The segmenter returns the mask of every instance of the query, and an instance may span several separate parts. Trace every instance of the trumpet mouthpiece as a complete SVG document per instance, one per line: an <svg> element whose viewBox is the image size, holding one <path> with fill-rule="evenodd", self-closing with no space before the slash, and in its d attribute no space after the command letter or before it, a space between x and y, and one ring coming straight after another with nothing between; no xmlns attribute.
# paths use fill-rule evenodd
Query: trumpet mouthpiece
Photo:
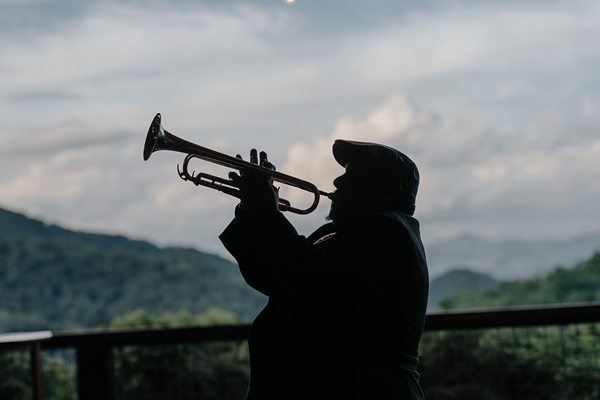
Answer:
<svg viewBox="0 0 600 400"><path fill-rule="evenodd" d="M319 190L319 194L329 199L331 199L331 197L333 194L334 193L330 193Z"/></svg>

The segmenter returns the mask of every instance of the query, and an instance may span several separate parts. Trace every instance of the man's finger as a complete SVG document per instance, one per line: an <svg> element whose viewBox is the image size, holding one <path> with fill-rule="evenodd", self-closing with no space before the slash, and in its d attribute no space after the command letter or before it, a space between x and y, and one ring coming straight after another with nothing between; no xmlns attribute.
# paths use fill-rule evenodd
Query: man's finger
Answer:
<svg viewBox="0 0 600 400"><path fill-rule="evenodd" d="M266 167L267 167L268 161L267 157L267 153L263 151L261 151L260 154L260 165Z"/></svg>
<svg viewBox="0 0 600 400"><path fill-rule="evenodd" d="M256 149L251 149L250 154L250 161L251 163L258 164L258 154Z"/></svg>
<svg viewBox="0 0 600 400"><path fill-rule="evenodd" d="M262 151L261 150L260 157L260 165L267 168L274 170L276 170L275 165L268 161L268 156L266 152Z"/></svg>

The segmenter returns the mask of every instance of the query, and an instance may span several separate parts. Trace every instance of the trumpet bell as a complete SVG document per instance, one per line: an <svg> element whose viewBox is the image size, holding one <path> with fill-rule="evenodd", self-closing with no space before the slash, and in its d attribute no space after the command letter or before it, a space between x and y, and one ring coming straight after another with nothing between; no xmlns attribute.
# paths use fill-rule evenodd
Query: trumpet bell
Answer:
<svg viewBox="0 0 600 400"><path fill-rule="evenodd" d="M164 135L163 129L161 125L161 114L157 113L152 122L149 128L145 141L143 152L143 158L146 162L150 158L151 154L156 150L155 148L158 141L160 135L162 134Z"/></svg>

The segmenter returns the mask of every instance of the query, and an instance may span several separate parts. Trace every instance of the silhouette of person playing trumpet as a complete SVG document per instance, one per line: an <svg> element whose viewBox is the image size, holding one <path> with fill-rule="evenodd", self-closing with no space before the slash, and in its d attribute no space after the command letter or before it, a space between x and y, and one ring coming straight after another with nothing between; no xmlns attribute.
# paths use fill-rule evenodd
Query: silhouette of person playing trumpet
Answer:
<svg viewBox="0 0 600 400"><path fill-rule="evenodd" d="M308 237L301 236L279 210L277 192L267 174L252 170L230 175L240 186L241 200L235 211L235 217L220 236L221 241L238 262L243 277L250 286L268 296L268 303L253 322L249 338L251 376L247 400L278 399L423 399L418 372L418 347L424 324L428 292L428 273L424 249L420 237L418 221L413 216L419 180L418 168L406 155L392 148L378 144L337 140L333 145L333 156L346 171L334 180L335 191L331 196L330 221ZM252 149L250 162L274 169L266 154Z"/></svg>

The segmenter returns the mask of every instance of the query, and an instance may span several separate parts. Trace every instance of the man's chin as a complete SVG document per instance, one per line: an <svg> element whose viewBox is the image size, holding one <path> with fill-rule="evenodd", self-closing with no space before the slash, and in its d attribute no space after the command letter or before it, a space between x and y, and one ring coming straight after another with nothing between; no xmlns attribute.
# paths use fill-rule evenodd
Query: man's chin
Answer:
<svg viewBox="0 0 600 400"><path fill-rule="evenodd" d="M345 218L345 214L347 217L347 213L343 212L346 211L338 205L336 205L332 203L329 213L326 218L326 220L331 221L335 224L339 225Z"/></svg>
<svg viewBox="0 0 600 400"><path fill-rule="evenodd" d="M328 221L334 221L335 216L335 212L334 211L330 209L330 211L326 217L324 218Z"/></svg>
<svg viewBox="0 0 600 400"><path fill-rule="evenodd" d="M326 218L327 220L334 221L339 216L340 212L340 208L338 203L334 201L332 201L330 207L329 212Z"/></svg>

